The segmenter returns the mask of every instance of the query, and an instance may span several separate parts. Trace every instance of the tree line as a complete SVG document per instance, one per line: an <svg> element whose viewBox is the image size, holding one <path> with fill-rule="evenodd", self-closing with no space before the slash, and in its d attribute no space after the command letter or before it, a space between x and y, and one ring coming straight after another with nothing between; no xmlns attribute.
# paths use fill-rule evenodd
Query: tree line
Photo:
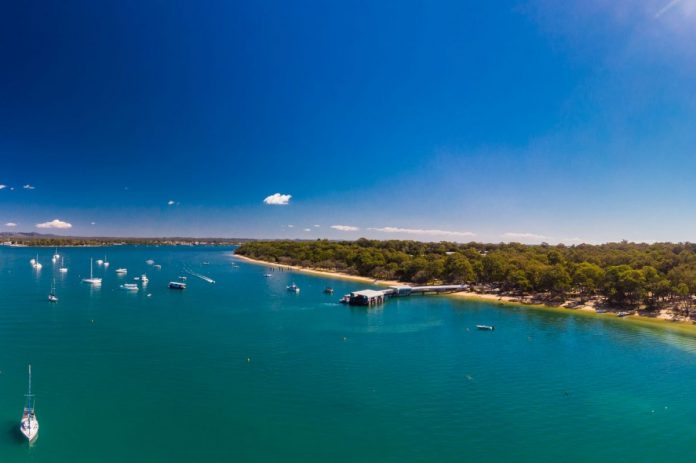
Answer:
<svg viewBox="0 0 696 463"><path fill-rule="evenodd" d="M385 241L361 239L356 241L260 241L244 243L236 250L237 254L274 263L325 269L378 279L400 281L420 284L439 283L484 285L508 294L525 295L545 295L550 298L576 297L582 300L601 297L610 305L618 307L638 307L656 309L666 304L680 304L687 310L696 291L696 243L657 243L653 244L622 242L597 245L526 245L518 243L503 243L497 244L440 242L436 243L396 240Z"/></svg>

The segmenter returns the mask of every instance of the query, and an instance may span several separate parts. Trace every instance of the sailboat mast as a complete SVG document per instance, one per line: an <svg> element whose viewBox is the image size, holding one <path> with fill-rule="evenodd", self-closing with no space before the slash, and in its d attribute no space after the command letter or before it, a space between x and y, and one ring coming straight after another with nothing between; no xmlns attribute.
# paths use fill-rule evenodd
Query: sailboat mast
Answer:
<svg viewBox="0 0 696 463"><path fill-rule="evenodd" d="M90 258L90 279L94 278L93 277L93 258Z"/></svg>
<svg viewBox="0 0 696 463"><path fill-rule="evenodd" d="M28 388L28 396L31 396L31 365L30 363L28 369L29 373Z"/></svg>

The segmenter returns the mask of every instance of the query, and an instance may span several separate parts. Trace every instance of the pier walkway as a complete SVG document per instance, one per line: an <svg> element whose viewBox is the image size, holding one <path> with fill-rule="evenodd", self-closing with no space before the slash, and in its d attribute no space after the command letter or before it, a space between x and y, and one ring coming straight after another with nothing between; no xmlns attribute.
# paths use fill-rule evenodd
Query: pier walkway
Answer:
<svg viewBox="0 0 696 463"><path fill-rule="evenodd" d="M370 289L351 292L343 297L341 301L350 305L367 306L382 305L388 297L403 297L415 295L438 294L442 294L463 291L469 289L469 285L442 285L420 286L411 286L405 285L403 286L393 286L383 290L374 290Z"/></svg>

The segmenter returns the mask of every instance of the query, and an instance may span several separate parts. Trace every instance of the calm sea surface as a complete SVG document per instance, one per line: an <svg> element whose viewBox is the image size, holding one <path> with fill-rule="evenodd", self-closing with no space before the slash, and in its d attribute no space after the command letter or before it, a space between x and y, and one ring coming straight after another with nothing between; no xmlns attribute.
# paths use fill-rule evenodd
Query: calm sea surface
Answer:
<svg viewBox="0 0 696 463"><path fill-rule="evenodd" d="M63 277L51 263L52 249L0 248L0 460L4 462L337 462L693 462L696 458L696 340L619 321L431 297L416 297L390 301L381 309L352 309L335 303L340 295L365 285L291 273L276 273L264 279L265 267L236 262L228 248L114 247L61 249L70 272ZM32 447L16 431L24 402L27 363L32 363L37 412L42 430ZM111 266L95 272L105 280L99 290L80 282L89 272L89 257L102 258L106 252ZM183 293L167 289L167 283L182 274L185 266L216 279L213 285L191 276ZM146 271L150 279L147 289L133 295L118 288ZM46 298L54 277L60 302L51 305ZM28 263L37 251L44 268L36 273ZM495 324L495 332L475 331L478 323ZM296 295L284 290L293 281L303 289ZM337 288L334 297L321 293L327 284ZM144 263L150 258L163 265L159 271ZM117 267L129 268L126 278L114 274Z"/></svg>

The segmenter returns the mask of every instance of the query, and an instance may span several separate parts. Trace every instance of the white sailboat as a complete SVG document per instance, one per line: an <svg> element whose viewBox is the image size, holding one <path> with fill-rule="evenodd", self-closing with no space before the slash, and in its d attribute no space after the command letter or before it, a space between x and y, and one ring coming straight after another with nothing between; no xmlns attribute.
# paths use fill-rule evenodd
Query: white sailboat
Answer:
<svg viewBox="0 0 696 463"><path fill-rule="evenodd" d="M37 253L36 259L33 259L34 261L32 265L34 269L39 270L42 268L42 264L38 261L38 255Z"/></svg>
<svg viewBox="0 0 696 463"><path fill-rule="evenodd" d="M65 273L69 270L68 269L64 264L64 259L65 258L61 257L61 267L59 268L59 272L61 273Z"/></svg>
<svg viewBox="0 0 696 463"><path fill-rule="evenodd" d="M109 266L110 264L107 260L106 254L104 258L103 264L105 268Z"/></svg>
<svg viewBox="0 0 696 463"><path fill-rule="evenodd" d="M54 279L52 284L51 291L48 296L48 300L51 302L57 302L58 300L58 298L56 294L55 285L55 279Z"/></svg>
<svg viewBox="0 0 696 463"><path fill-rule="evenodd" d="M146 274L142 274L140 278L140 280L144 286L145 285L149 282L149 280Z"/></svg>
<svg viewBox="0 0 696 463"><path fill-rule="evenodd" d="M58 260L60 257L60 255L57 250L57 248L56 246L54 255L52 257L52 262L55 264Z"/></svg>
<svg viewBox="0 0 696 463"><path fill-rule="evenodd" d="M127 269L125 268L117 268L115 272L120 275L124 275L127 274Z"/></svg>
<svg viewBox="0 0 696 463"><path fill-rule="evenodd" d="M27 399L21 420L20 430L30 443L37 437L39 429L39 423L35 413L34 402L34 396L31 392L31 365L29 365L28 393L26 395Z"/></svg>
<svg viewBox="0 0 696 463"><path fill-rule="evenodd" d="M83 282L88 283L94 285L101 285L103 279L99 278L95 278L93 275L93 260L94 259L90 258L90 278L86 278L82 280Z"/></svg>

